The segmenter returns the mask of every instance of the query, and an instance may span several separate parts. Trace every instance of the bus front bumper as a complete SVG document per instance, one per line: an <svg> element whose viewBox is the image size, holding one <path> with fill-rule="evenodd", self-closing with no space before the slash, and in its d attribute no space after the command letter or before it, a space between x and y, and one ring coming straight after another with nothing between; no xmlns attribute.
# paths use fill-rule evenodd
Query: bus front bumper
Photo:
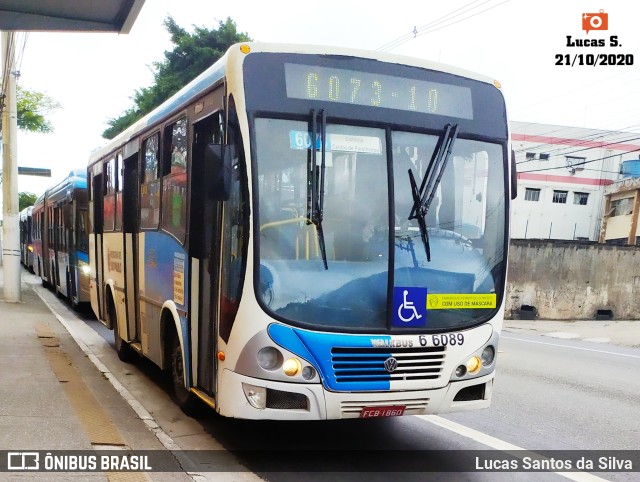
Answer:
<svg viewBox="0 0 640 482"><path fill-rule="evenodd" d="M219 391L217 411L223 416L248 419L294 420L316 420L356 418L382 416L386 413L409 415L433 414L480 409L489 407L492 393L494 374L463 381L453 382L440 389L379 392L330 392L325 390L321 384L303 384L278 382L247 377L228 370L223 370L220 374L218 387L224 387ZM249 394L259 393L262 403L253 402L258 408L251 403Z"/></svg>

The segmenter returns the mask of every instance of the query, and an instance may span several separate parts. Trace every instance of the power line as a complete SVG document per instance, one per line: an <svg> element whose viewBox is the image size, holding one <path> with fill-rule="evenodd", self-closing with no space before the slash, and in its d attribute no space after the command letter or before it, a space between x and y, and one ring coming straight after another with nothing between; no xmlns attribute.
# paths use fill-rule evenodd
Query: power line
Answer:
<svg viewBox="0 0 640 482"><path fill-rule="evenodd" d="M413 38L431 33L467 20L511 1L512 0L505 0L495 5L453 22L447 24L437 28L432 28L443 23L453 19L471 11L493 0L485 0L482 4L470 8L466 8L480 0L475 0L475 1L449 13L430 23L419 28L415 27L412 31L402 36L397 39L386 44L375 50L382 51L389 51L407 42ZM456 15L451 15L465 8L468 9L461 12Z"/></svg>
<svg viewBox="0 0 640 482"><path fill-rule="evenodd" d="M26 45L29 37L29 32L21 33L22 41L19 51L17 55L16 64L16 71L20 72L22 63L24 57L24 53L26 49Z"/></svg>
<svg viewBox="0 0 640 482"><path fill-rule="evenodd" d="M481 0L475 0L453 11L452 11L433 21L419 28L415 27L412 31L396 39L391 41L376 49L379 51L388 51L415 37L421 31L428 27L436 25L459 15L452 15L472 5ZM486 3L492 0L487 0L482 3ZM477 7L473 7L468 10L472 10Z"/></svg>
<svg viewBox="0 0 640 482"><path fill-rule="evenodd" d="M618 156L618 154L606 156L599 158L586 161L574 164L570 167L575 168L584 165L593 163L594 162L601 161L613 158ZM529 173L562 169L567 169L567 166L557 166L553 167L531 170L525 171L518 171L518 173ZM627 154L633 152L640 152L640 148L627 152Z"/></svg>
<svg viewBox="0 0 640 482"><path fill-rule="evenodd" d="M606 149L607 147L622 143L636 140L640 140L640 136L630 138L617 140L607 143L603 143L599 146L587 147L566 152L561 152L566 149L570 149L573 147L578 147L587 143L593 140L588 139L578 139L582 141L582 144L578 144L577 146L572 146L565 148L558 148L558 150L554 151L553 150L544 152L553 155L567 155L574 154L593 149ZM526 160L515 163L519 165L529 162L535 161L537 159L526 159ZM525 149L517 152L522 152L527 149ZM626 151L629 152L635 152L633 151ZM549 145L547 144L541 144L544 145Z"/></svg>

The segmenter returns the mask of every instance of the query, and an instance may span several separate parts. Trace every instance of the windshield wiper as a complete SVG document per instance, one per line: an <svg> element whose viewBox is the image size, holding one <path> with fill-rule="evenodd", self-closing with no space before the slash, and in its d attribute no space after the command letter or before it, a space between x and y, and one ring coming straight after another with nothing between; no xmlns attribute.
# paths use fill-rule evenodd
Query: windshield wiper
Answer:
<svg viewBox="0 0 640 482"><path fill-rule="evenodd" d="M319 248L321 253L325 270L328 270L325 242L322 224L324 207L326 155L326 111L320 110L321 122L320 131L321 151L320 172L318 172L317 165L317 149L316 145L318 128L316 112L313 108L311 111L312 122L311 151L311 194L309 197L309 214L308 218L312 224L316 227Z"/></svg>
<svg viewBox="0 0 640 482"><path fill-rule="evenodd" d="M433 153L432 158L426 171L419 189L418 188L414 175L411 169L408 170L412 194L414 203L408 219L417 219L428 262L431 258L428 234L425 218L442 177L452 151L453 145L458 134L458 125L446 124L444 133L440 138Z"/></svg>

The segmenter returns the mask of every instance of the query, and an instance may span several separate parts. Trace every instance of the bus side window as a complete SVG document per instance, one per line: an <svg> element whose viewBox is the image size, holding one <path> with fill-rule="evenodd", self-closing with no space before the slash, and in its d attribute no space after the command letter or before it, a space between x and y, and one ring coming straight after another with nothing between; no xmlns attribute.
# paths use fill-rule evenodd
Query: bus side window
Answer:
<svg viewBox="0 0 640 482"><path fill-rule="evenodd" d="M160 135L158 132L144 141L142 151L143 157L143 176L140 194L140 221L142 229L156 229L159 223L160 205L160 181L158 173L158 159Z"/></svg>
<svg viewBox="0 0 640 482"><path fill-rule="evenodd" d="M122 201L123 179L123 157L121 152L117 156L117 162L115 167L116 171L116 182L115 205L115 231L122 231Z"/></svg>
<svg viewBox="0 0 640 482"><path fill-rule="evenodd" d="M228 146L231 150L232 163L231 186L229 199L223 203L223 232L226 233L222 241L221 291L220 310L221 314L219 336L228 343L231 330L235 320L241 297L246 267L246 260L249 230L248 219L249 210L247 186L247 178L245 167L244 149L237 118L233 97L229 97L229 113Z"/></svg>
<svg viewBox="0 0 640 482"><path fill-rule="evenodd" d="M162 218L161 225L164 230L174 235L180 242L184 242L186 229L186 195L188 170L187 165L187 118L183 117L166 128L164 137L165 171L162 186Z"/></svg>
<svg viewBox="0 0 640 482"><path fill-rule="evenodd" d="M116 163L115 158L111 158L104 165L105 178L104 199L104 231L114 231L115 227L115 206L116 202L115 195L116 191L115 164Z"/></svg>

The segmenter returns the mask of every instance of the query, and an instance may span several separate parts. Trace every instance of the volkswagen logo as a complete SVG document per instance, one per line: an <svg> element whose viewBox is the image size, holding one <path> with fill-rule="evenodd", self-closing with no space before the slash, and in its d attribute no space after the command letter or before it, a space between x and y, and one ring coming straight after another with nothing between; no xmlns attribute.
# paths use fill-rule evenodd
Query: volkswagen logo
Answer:
<svg viewBox="0 0 640 482"><path fill-rule="evenodd" d="M393 372L397 369L398 365L398 364L397 360L393 357L388 357L384 362L384 367L386 371L390 373Z"/></svg>

